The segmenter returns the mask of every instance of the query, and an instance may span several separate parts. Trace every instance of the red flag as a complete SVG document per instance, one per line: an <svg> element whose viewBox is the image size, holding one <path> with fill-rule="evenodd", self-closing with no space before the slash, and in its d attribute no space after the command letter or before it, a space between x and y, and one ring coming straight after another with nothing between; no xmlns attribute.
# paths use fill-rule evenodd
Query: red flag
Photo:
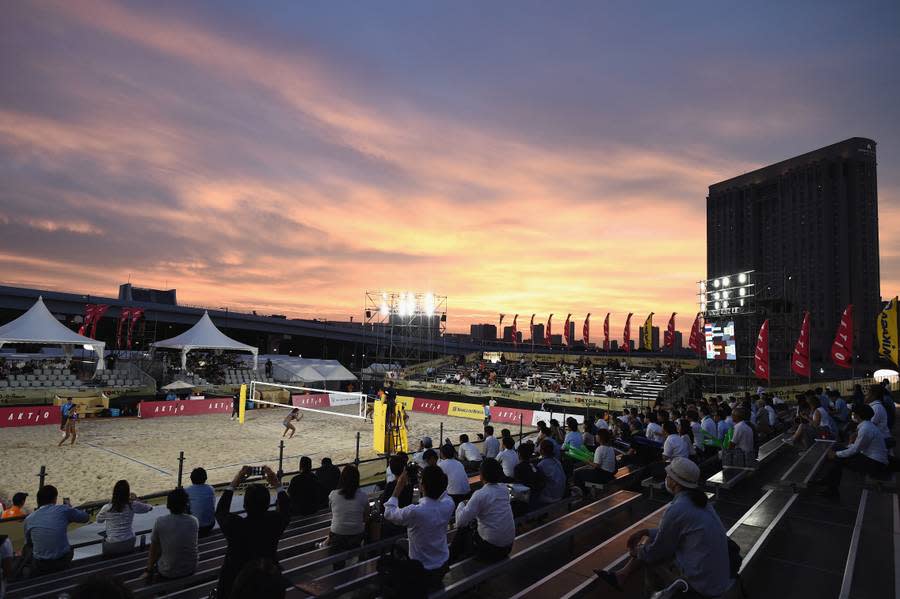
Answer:
<svg viewBox="0 0 900 599"><path fill-rule="evenodd" d="M91 324L91 331L89 336L92 338L96 338L96 329L99 322L102 317L109 308L109 305L95 305L95 309Z"/></svg>
<svg viewBox="0 0 900 599"><path fill-rule="evenodd" d="M627 317L624 332L624 348L627 353L630 353L630 347L631 331L630 326L632 314L633 313L629 313Z"/></svg>
<svg viewBox="0 0 900 599"><path fill-rule="evenodd" d="M769 321L766 319L760 329L756 346L754 359L755 369L755 376L760 379L770 381L769 359Z"/></svg>
<svg viewBox="0 0 900 599"><path fill-rule="evenodd" d="M832 359L837 366L844 368L852 368L853 338L853 305L849 304L843 313L840 322L831 350L831 355Z"/></svg>
<svg viewBox="0 0 900 599"><path fill-rule="evenodd" d="M705 338L702 330L701 317L701 313L698 312L696 316L690 333L689 344L690 348L699 354L703 354L705 347Z"/></svg>
<svg viewBox="0 0 900 599"><path fill-rule="evenodd" d="M116 347L120 349L122 348L122 331L124 322L131 319L131 315L132 309L127 307L121 309L120 316L117 323L116 343Z"/></svg>
<svg viewBox="0 0 900 599"><path fill-rule="evenodd" d="M79 329L78 333L83 336L87 334L92 320L93 320L96 309L96 306L93 304L85 304L85 311L82 325Z"/></svg>
<svg viewBox="0 0 900 599"><path fill-rule="evenodd" d="M583 341L586 347L589 345L590 332L589 321L590 317L590 313L588 313L585 319L583 327Z"/></svg>
<svg viewBox="0 0 900 599"><path fill-rule="evenodd" d="M570 320L571 314L568 314L567 318L565 322L564 329L563 341L564 345L568 347L571 343L570 332Z"/></svg>
<svg viewBox="0 0 900 599"><path fill-rule="evenodd" d="M519 315L515 314L512 326L512 342L514 346L517 346L517 316Z"/></svg>
<svg viewBox="0 0 900 599"><path fill-rule="evenodd" d="M498 329L498 334L501 340L503 333L502 329L502 325L504 318L505 314L500 314Z"/></svg>
<svg viewBox="0 0 900 599"><path fill-rule="evenodd" d="M811 377L811 367L809 349L809 312L804 312L804 317L802 322L800 334L794 350L791 365L792 371L799 375L807 377Z"/></svg>
<svg viewBox="0 0 900 599"><path fill-rule="evenodd" d="M675 338L675 319L676 313L673 312L668 323L667 328L664 335L664 346L667 348L673 347Z"/></svg>
<svg viewBox="0 0 900 599"><path fill-rule="evenodd" d="M545 333L545 342L548 347L551 347L551 323L553 314L550 314L548 318L547 327Z"/></svg>
<svg viewBox="0 0 900 599"><path fill-rule="evenodd" d="M134 328L138 320L140 319L144 312L144 310L140 308L133 308L131 311L131 320L129 326L127 340L127 346L129 350L132 348L132 336Z"/></svg>
<svg viewBox="0 0 900 599"><path fill-rule="evenodd" d="M610 346L610 341L609 337L610 333L610 327L609 323L610 313L607 313L604 321L603 330L604 337L603 346L604 351L608 351Z"/></svg>

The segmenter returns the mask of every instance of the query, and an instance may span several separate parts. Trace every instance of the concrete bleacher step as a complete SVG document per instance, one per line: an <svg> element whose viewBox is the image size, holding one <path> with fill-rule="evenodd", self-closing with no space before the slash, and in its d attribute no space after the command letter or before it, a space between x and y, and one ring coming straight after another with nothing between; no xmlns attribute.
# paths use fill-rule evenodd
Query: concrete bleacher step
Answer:
<svg viewBox="0 0 900 599"><path fill-rule="evenodd" d="M898 511L898 495L891 493L880 493L864 489L861 495L844 571L838 599L878 599L889 596L893 588L895 598L900 590L900 581L897 580L896 561L900 548L897 543L900 539L900 511Z"/></svg>

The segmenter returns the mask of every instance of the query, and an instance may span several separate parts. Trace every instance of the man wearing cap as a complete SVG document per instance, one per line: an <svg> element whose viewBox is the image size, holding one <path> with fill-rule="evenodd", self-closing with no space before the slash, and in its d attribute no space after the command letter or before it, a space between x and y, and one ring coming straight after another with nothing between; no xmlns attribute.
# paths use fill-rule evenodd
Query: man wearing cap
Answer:
<svg viewBox="0 0 900 599"><path fill-rule="evenodd" d="M688 592L679 596L686 598L716 598L726 593L733 583L730 574L728 544L725 530L717 514L708 503L705 493L698 489L700 468L689 459L677 457L666 468L665 488L674 496L657 529L643 529L633 534L628 541L630 558L624 567L617 571L596 570L599 578L620 592L630 575L643 566L648 566L648 582L658 590L680 577L690 586Z"/></svg>
<svg viewBox="0 0 900 599"><path fill-rule="evenodd" d="M1 513L0 519L5 519L22 517L27 516L30 512L23 507L28 496L28 494L23 492L18 492L13 495L12 501L13 505Z"/></svg>

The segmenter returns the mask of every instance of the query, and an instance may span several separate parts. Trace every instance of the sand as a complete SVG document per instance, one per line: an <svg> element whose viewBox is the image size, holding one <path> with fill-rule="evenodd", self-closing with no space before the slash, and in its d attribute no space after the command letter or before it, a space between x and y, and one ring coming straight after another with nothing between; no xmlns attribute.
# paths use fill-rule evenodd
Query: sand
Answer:
<svg viewBox="0 0 900 599"><path fill-rule="evenodd" d="M179 451L185 451L184 480L187 485L190 470L200 465L208 471L210 483L228 482L242 464L255 465L269 464L276 469L284 414L283 409L261 409L248 412L247 422L242 425L223 414L149 419L125 418L87 419L80 422L77 445L56 447L62 433L54 426L7 428L0 430L0 453L3 457L3 466L0 470L0 497L10 497L16 490L30 493L27 506L33 508L41 464L47 467L46 483L58 487L61 497L69 497L74 505L108 499L116 481L123 478L129 481L133 492L143 495L174 488L177 480ZM360 459L376 457L372 448L373 424L356 419L305 411L294 438L285 442L285 471L296 471L299 455L309 455L317 467L322 457L331 457L336 464L352 461L355 457L356 431L361 433ZM410 444L416 449L420 436L431 436L437 445L441 421L446 435L456 441L460 433L468 433L473 439L481 429L481 421L420 413L410 413ZM352 414L356 407L336 408Z"/></svg>

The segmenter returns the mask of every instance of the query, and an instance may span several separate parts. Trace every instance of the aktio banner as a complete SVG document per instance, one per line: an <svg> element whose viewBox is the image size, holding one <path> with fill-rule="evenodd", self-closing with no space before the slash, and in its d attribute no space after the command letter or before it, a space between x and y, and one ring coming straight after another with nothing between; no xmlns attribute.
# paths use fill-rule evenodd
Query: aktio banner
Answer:
<svg viewBox="0 0 900 599"><path fill-rule="evenodd" d="M414 398L412 409L415 412L422 412L441 415L448 415L450 402L443 400L439 400L420 398Z"/></svg>
<svg viewBox="0 0 900 599"><path fill-rule="evenodd" d="M291 404L296 407L317 408L324 408L331 407L329 396L329 394L291 394Z"/></svg>
<svg viewBox="0 0 900 599"><path fill-rule="evenodd" d="M533 417L531 410L495 406L491 408L491 423L519 424L521 422L526 426L530 425Z"/></svg>
<svg viewBox="0 0 900 599"><path fill-rule="evenodd" d="M60 406L24 406L22 407L6 407L0 408L0 428L7 428L31 426L44 425L59 425L61 422Z"/></svg>
<svg viewBox="0 0 900 599"><path fill-rule="evenodd" d="M210 414L230 414L232 410L232 398L216 398L214 399L166 401L143 401L138 404L138 414L140 418L151 418L177 416L186 416Z"/></svg>

